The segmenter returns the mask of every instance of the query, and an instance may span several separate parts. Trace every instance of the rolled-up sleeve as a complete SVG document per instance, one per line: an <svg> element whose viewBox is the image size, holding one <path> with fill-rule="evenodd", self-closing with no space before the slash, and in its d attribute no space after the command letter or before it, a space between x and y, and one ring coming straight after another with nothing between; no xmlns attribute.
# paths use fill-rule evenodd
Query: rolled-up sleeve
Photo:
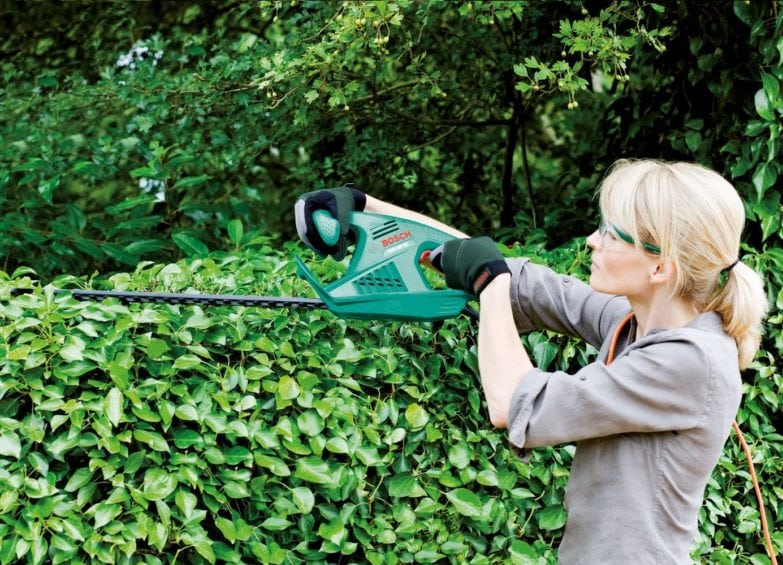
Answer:
<svg viewBox="0 0 783 565"><path fill-rule="evenodd" d="M562 372L546 372L534 369L526 374L512 396L509 415L509 438L512 445L522 449L571 442L623 433L648 432L689 429L698 425L706 416L713 376L707 356L694 340L678 338L669 341L650 340L646 345L641 342L627 351L609 366L599 360L586 366L573 375Z"/></svg>
<svg viewBox="0 0 783 565"><path fill-rule="evenodd" d="M600 293L594 290L587 284L571 276L557 274L546 266L533 264L526 259L513 259L508 261L512 274L511 295L512 310L518 331L524 333L535 330L549 330L573 337L580 338L597 348L610 330L622 316L631 309L626 298Z"/></svg>

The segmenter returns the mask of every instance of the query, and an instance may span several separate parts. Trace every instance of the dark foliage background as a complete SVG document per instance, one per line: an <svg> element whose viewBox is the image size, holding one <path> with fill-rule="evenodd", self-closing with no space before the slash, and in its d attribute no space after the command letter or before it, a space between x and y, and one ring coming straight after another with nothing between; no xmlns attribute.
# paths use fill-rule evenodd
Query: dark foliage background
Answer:
<svg viewBox="0 0 783 565"><path fill-rule="evenodd" d="M726 175L744 196L748 220L742 259L766 275L772 309L761 353L745 375L745 398L738 420L750 438L778 548L783 541L776 525L781 512L780 357L783 352L780 147L783 9L776 1L538 1L445 3L433 1L319 2L33 2L4 0L0 5L0 315L0 561L143 560L333 560L483 562L552 560L563 523L562 488L567 478L570 447L543 451L526 466L507 453L502 435L490 432L476 388L471 328L465 319L440 326L366 323L349 326L323 313L291 318L273 313L77 304L48 294L11 299L9 288L38 281L137 289L307 293L294 274L292 204L303 191L350 182L374 195L432 215L474 235L487 234L565 272L582 275L588 259L582 239L596 224L595 188L611 163L624 156L698 161ZM732 438L709 487L693 557L712 563L767 563L759 532L759 517L742 454ZM555 335L536 334L524 338L541 366L575 367L591 353ZM324 275L338 267L325 261Z"/></svg>

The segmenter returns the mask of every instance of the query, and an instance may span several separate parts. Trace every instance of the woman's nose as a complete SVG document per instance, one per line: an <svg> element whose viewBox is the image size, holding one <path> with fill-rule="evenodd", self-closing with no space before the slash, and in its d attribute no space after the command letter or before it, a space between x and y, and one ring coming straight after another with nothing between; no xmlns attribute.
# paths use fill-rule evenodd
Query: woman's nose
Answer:
<svg viewBox="0 0 783 565"><path fill-rule="evenodd" d="M601 237L598 228L593 233L588 236L586 242L589 247L594 250L600 246Z"/></svg>

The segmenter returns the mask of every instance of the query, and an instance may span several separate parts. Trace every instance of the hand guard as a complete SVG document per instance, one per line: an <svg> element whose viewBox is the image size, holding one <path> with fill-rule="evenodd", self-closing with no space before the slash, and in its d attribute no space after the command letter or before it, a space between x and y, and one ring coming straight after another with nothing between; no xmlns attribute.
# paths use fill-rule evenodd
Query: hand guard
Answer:
<svg viewBox="0 0 783 565"><path fill-rule="evenodd" d="M347 246L347 236L350 225L350 215L352 211L362 211L366 203L366 196L362 191L346 186L336 188L324 189L306 193L299 198L295 205L295 218L297 231L300 238L306 245L321 255L330 255L339 260L345 257ZM326 210L339 222L340 232L339 237L335 243L331 244L324 240L314 224L312 216L315 210Z"/></svg>
<svg viewBox="0 0 783 565"><path fill-rule="evenodd" d="M450 288L464 290L478 296L493 279L500 274L511 272L493 239L486 237L466 239L457 239L446 242L432 251L429 256L430 264L445 275L446 283Z"/></svg>

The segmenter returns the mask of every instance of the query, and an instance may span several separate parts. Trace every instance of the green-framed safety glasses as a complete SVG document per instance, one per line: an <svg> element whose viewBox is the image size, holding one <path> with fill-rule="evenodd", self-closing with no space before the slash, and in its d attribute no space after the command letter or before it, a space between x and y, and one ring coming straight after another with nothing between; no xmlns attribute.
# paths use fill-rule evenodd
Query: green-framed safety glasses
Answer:
<svg viewBox="0 0 783 565"><path fill-rule="evenodd" d="M609 222L602 218L599 225L599 234L603 237L611 230L622 240L633 245L637 245L634 239L628 234L624 232ZM641 247L650 252L658 255L662 252L659 247L649 243L642 242Z"/></svg>

